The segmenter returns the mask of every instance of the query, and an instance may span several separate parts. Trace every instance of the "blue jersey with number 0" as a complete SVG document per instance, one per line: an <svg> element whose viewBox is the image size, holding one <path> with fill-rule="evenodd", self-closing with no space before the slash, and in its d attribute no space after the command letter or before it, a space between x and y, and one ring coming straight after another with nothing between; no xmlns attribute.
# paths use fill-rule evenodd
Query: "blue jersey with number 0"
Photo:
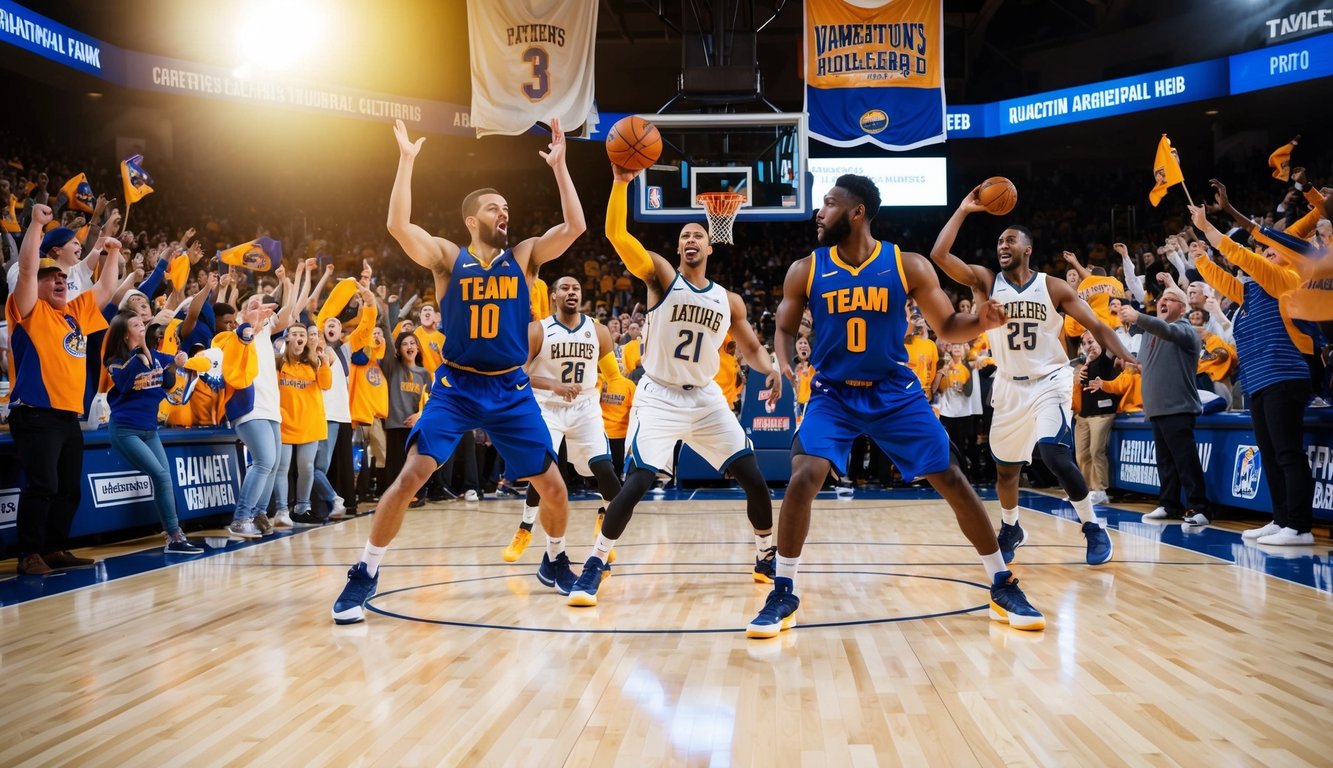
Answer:
<svg viewBox="0 0 1333 768"><path fill-rule="evenodd" d="M905 347L907 286L899 249L895 244L880 241L868 260L856 268L846 264L838 256L836 247L822 247L813 251L807 293L813 330L811 362L820 377L828 380L868 382L914 374L907 367L908 357Z"/></svg>

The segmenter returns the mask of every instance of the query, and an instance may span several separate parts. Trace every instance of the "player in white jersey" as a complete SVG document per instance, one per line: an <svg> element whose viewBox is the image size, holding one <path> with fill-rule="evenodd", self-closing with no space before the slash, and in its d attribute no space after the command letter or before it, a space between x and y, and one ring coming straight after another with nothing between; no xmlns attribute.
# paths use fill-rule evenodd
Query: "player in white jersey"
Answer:
<svg viewBox="0 0 1333 768"><path fill-rule="evenodd" d="M595 477L601 495L608 504L621 489L601 418L599 372L606 378L614 378L619 372L609 328L578 311L582 301L581 285L575 277L565 276L556 281L551 293L555 314L529 324L529 360L525 366L544 420L549 430L553 449L558 451L563 439L569 461L580 475ZM529 543L541 500L536 488L529 486L521 524L502 556L507 563L516 561ZM598 512L598 530L605 511L603 507Z"/></svg>
<svg viewBox="0 0 1333 768"><path fill-rule="evenodd" d="M980 265L969 265L949 252L966 215L986 209L977 199L978 188L969 193L939 235L930 258L954 280L972 289L975 300L993 298L1004 306L1007 323L986 333L997 368L992 393L994 412L989 441L997 466L997 491L1002 509L1002 526L997 538L1006 563L1012 560L1016 548L1027 541L1018 519L1018 485L1022 466L1029 462L1035 447L1068 496L1079 517L1087 543L1086 562L1096 566L1112 559L1112 545L1103 525L1095 516L1086 481L1073 460L1071 427L1073 375L1062 343L1063 311L1080 323L1110 352L1130 364L1137 363L1133 355L1067 282L1031 270L1032 233L1022 226L1007 227L996 243L1000 275Z"/></svg>
<svg viewBox="0 0 1333 768"><path fill-rule="evenodd" d="M771 582L776 548L772 543L772 501L750 443L715 380L720 360L718 351L729 330L748 364L766 378L770 402L777 402L782 386L778 371L748 322L742 298L706 278L707 258L713 251L706 228L697 222L683 225L677 240L679 271L660 255L648 251L626 229L627 185L637 173L613 166L613 183L606 219L606 235L631 273L646 283L650 308L643 338L643 374L636 389L627 438L626 482L608 508L602 528L582 576L570 591L569 604L581 606L597 605L598 572L627 526L635 506L653 484L658 472L672 473L675 442L682 440L721 473L731 475L744 489L747 499L747 513L755 534L756 558L753 574L756 581Z"/></svg>

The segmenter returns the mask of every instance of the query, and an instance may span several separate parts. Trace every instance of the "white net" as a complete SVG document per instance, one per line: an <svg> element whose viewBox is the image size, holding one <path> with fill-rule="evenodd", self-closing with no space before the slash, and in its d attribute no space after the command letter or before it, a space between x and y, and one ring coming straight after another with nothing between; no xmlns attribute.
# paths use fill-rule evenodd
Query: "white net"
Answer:
<svg viewBox="0 0 1333 768"><path fill-rule="evenodd" d="M710 241L715 243L733 244L733 225L739 208L745 199L745 194L729 192L712 192L699 194L696 199L705 207L708 223Z"/></svg>

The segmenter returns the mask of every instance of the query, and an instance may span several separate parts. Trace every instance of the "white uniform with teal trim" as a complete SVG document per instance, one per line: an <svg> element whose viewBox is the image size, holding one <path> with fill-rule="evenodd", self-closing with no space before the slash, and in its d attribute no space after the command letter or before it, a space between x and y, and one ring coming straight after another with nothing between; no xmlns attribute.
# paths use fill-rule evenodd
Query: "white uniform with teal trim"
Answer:
<svg viewBox="0 0 1333 768"><path fill-rule="evenodd" d="M730 304L727 290L710 281L704 289L696 288L678 273L660 302L648 311L643 338L642 363L645 373L638 383L631 412L626 450L626 468L642 467L669 474L674 471L674 449L676 441L683 441L721 473L735 459L753 452L749 441L714 378L720 368L719 350L731 324Z"/></svg>
<svg viewBox="0 0 1333 768"><path fill-rule="evenodd" d="M1024 286L1014 286L1000 273L995 276L991 297L1003 305L1009 318L1006 324L987 332L992 356L997 367L992 394L994 413L989 440L992 452L997 461L1016 464L1029 462L1037 442L1046 442L1072 446L1072 399L1073 373L1063 346L1063 319L1051 300L1045 273L1035 272Z"/></svg>
<svg viewBox="0 0 1333 768"><path fill-rule="evenodd" d="M542 342L531 369L531 375L547 377L563 384L578 384L581 388L579 395L569 401L549 390L534 389L544 420L550 432L552 446L558 452L562 439L565 443L568 460L582 476L592 476L590 464L603 459L609 460L611 454L601 418L597 360L600 347L594 322L582 313L574 327L564 326L555 315L542 320Z"/></svg>

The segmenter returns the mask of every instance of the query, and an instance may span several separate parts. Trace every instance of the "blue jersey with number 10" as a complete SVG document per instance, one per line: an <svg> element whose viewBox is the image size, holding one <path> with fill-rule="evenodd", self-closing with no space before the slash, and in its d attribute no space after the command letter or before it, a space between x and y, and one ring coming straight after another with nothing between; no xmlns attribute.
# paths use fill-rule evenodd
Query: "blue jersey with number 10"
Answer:
<svg viewBox="0 0 1333 768"><path fill-rule="evenodd" d="M908 356L905 347L907 286L899 249L895 244L880 241L868 260L858 267L849 266L838 257L836 246L818 248L812 253L807 293L813 328L811 363L821 378L841 382L871 382L913 374L907 366Z"/></svg>
<svg viewBox="0 0 1333 768"><path fill-rule="evenodd" d="M507 249L498 255L488 265L464 247L458 254L445 295L440 302L441 330L446 337L442 354L445 361L455 367L490 374L510 371L524 364L528 356L527 329L531 314L529 291L525 277L511 249Z"/></svg>

